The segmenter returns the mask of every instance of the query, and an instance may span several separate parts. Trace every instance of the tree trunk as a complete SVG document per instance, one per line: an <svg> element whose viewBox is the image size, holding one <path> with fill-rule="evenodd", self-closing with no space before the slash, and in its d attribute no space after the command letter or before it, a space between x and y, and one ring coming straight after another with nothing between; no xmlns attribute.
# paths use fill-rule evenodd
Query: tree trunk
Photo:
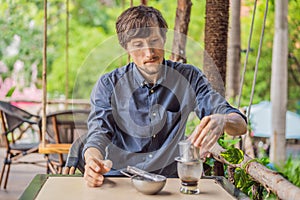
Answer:
<svg viewBox="0 0 300 200"><path fill-rule="evenodd" d="M226 68L227 44L228 25L229 11L229 0L206 0L206 10L205 33L205 41L204 64L203 69L204 73L207 77L213 88L223 96L225 96L225 90ZM215 161L214 172L215 175L224 176L224 171L223 164Z"/></svg>
<svg viewBox="0 0 300 200"><path fill-rule="evenodd" d="M246 165L245 169L247 174L248 174L257 182L261 184L268 190L270 190L275 194L281 199L294 200L299 199L300 193L300 188L294 185L287 180L278 173L267 168L261 164L257 162L252 160L247 154L244 155L244 159L240 164L236 165L227 162L220 154L226 150L219 145L217 144L210 150L214 158L233 167L239 167L241 168Z"/></svg>
<svg viewBox="0 0 300 200"><path fill-rule="evenodd" d="M229 0L206 0L206 11L205 34L205 47L204 64L203 69L205 74L212 85L213 88L222 95L225 96L225 86L226 68L227 46L228 23L229 13Z"/></svg>
<svg viewBox="0 0 300 200"><path fill-rule="evenodd" d="M241 35L240 26L240 21L241 1L239 0L232 0L230 1L231 5L231 17L229 30L228 51L228 62L227 71L226 90L226 94L227 98L232 98L235 103L236 97L237 97L239 92L240 78L240 58L241 42L241 38L240 33Z"/></svg>
<svg viewBox="0 0 300 200"><path fill-rule="evenodd" d="M275 29L273 46L272 67L271 91L272 111L272 134L271 139L270 158L271 162L277 165L281 166L284 164L286 156L286 139L285 135L286 125L287 98L287 76L288 42L288 0L275 0Z"/></svg>
<svg viewBox="0 0 300 200"><path fill-rule="evenodd" d="M147 5L147 0L141 0L141 5Z"/></svg>
<svg viewBox="0 0 300 200"><path fill-rule="evenodd" d="M188 30L188 26L190 21L190 16L192 4L191 0L178 0L177 2L176 19L175 18L174 36L172 50L171 60L186 63L186 55L185 51L186 47L186 39Z"/></svg>

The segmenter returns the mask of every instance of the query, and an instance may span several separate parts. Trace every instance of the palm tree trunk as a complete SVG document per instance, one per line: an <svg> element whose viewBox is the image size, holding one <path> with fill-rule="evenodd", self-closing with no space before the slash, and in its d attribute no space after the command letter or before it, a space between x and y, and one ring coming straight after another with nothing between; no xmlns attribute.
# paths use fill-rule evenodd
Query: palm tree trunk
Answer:
<svg viewBox="0 0 300 200"><path fill-rule="evenodd" d="M206 0L206 10L205 33L205 46L204 63L203 70L213 88L223 96L225 96L225 90L226 68L227 44L228 25L229 13L229 0ZM219 162L215 162L214 167L214 175L224 176L224 169L223 164Z"/></svg>
<svg viewBox="0 0 300 200"><path fill-rule="evenodd" d="M213 88L222 95L225 96L225 80L226 76L227 44L228 30L229 8L229 0L206 0L206 11L205 34L205 47L204 64L203 69L205 74L212 85Z"/></svg>

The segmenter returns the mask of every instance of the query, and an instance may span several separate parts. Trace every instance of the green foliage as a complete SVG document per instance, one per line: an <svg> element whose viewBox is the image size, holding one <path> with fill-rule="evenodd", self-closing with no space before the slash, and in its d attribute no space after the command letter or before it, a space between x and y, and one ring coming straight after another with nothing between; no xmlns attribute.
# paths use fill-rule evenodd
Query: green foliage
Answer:
<svg viewBox="0 0 300 200"><path fill-rule="evenodd" d="M113 8L105 7L97 1L93 4L91 0L87 2L77 2L70 5L69 38L69 46L68 50L69 54L69 73L66 75L66 42L65 35L66 27L65 14L61 15L59 20L54 18L48 24L54 24L52 29L49 30L49 50L52 55L52 60L48 60L48 62L51 67L48 73L48 80L47 84L50 97L61 97L65 92L66 76L68 77L69 92L68 93L69 98L81 98L88 99L91 91L93 87L100 75L125 64L125 62L123 62L117 66L112 67L111 64L120 57L120 53L116 57L116 53L121 52L124 54L124 52L111 47L112 41L108 39L114 35L114 25L116 16L122 12L121 8ZM52 6L55 11L53 11L53 16L56 13L63 13L64 7L59 4L56 4ZM106 15L105 20L101 20L101 15ZM98 15L94 15L97 11Z"/></svg>
<svg viewBox="0 0 300 200"><path fill-rule="evenodd" d="M264 37L258 68L258 71L255 90L254 95L253 104L257 103L263 100L270 100L271 69L272 53L273 27L273 17L269 7ZM248 106L250 98L254 76L255 65L256 63L259 44L262 28L265 5L265 2L258 2L255 18L252 36L252 40L250 46L252 50L249 54L248 62L246 66L246 71L242 94L241 103L242 106ZM247 5L250 10L248 15L241 17L241 24L242 40L241 49L247 49L248 43L248 39L250 35L250 27L252 18L253 10L253 2L246 1ZM241 62L244 67L245 58L246 54L242 52L241 58Z"/></svg>
<svg viewBox="0 0 300 200"><path fill-rule="evenodd" d="M235 186L248 195L249 195L249 189L254 183L254 181L252 181L250 176L246 173L244 169L238 168L235 169L234 178L235 182Z"/></svg>
<svg viewBox="0 0 300 200"><path fill-rule="evenodd" d="M108 71L126 64L127 60L126 52L120 50L118 54L114 53L117 48L102 50L97 57L101 58L92 62L87 61L95 49L102 48L107 39L115 35L115 20L122 11L130 5L126 2L124 6L121 1L114 1L109 7L96 0L86 0L84 1L69 1L70 5L69 56L69 74L65 75L66 67L66 8L65 1L49 1L48 6L48 52L47 56L48 70L48 92L50 97L57 97L64 94L66 77L68 75L69 85L69 95L78 98L89 98L89 93L99 76ZM30 81L32 63L38 64L39 78L41 78L42 62L43 1L32 1L18 0L16 1L1 1L0 10L0 59L9 67L9 72L1 74L2 78L10 77L15 61L20 59L25 65L24 72L28 85ZM274 3L270 1L261 56L259 63L259 70L254 93L253 103L257 103L263 100L270 100L270 93L273 37L274 31ZM205 2L194 0L192 5L186 53L188 62L202 68L205 16ZM259 1L255 18L251 47L243 89L241 101L241 106L248 106L251 92L254 70L262 26L265 3ZM299 62L300 50L298 29L300 22L299 5L298 1L289 1L289 51ZM168 59L172 46L173 34L171 30L174 28L176 8L177 4L172 1L148 1L149 5L158 8L166 19L169 29L166 53ZM300 79L299 70L296 59L289 58L289 88L288 92L289 98L288 105L290 110L295 110L300 98L300 88L298 84ZM249 9L248 13L244 11L241 19L242 49L246 49L248 40L253 8L253 1L246 0L242 4L244 9ZM14 35L20 36L21 42L18 54L14 56L8 56L6 52L7 47L12 43ZM109 58L110 60L103 63L102 56L113 53ZM241 63L242 67L245 59L245 54L241 54ZM94 64L87 67L88 62Z"/></svg>
<svg viewBox="0 0 300 200"><path fill-rule="evenodd" d="M254 181L253 180L250 175L247 174L245 170L245 169L250 162L257 161L259 162L259 160L255 159L253 159L251 160L242 166L242 168L238 167L235 169L234 176L234 182L236 187L246 194L251 197L253 195L252 192L252 187L254 186L258 186L259 188L259 184ZM221 154L229 163L234 164L238 164L242 162L244 158L244 155L242 151L238 149L234 148L232 148Z"/></svg>
<svg viewBox="0 0 300 200"><path fill-rule="evenodd" d="M11 87L5 96L7 97L11 97L16 88L14 85L13 87Z"/></svg>
<svg viewBox="0 0 300 200"><path fill-rule="evenodd" d="M226 135L222 138L219 138L218 142L223 148L228 149L233 148L235 144L236 145L240 140L240 138L236 138L234 139L231 137L230 139L229 135L225 134Z"/></svg>
<svg viewBox="0 0 300 200"><path fill-rule="evenodd" d="M187 122L186 127L185 135L187 136L191 135L194 130L195 130L196 126L200 124L200 120L199 119L196 115L195 113L191 113Z"/></svg>
<svg viewBox="0 0 300 200"><path fill-rule="evenodd" d="M300 74L299 72L300 68L299 63L300 65L300 43L299 45L300 38L299 31L300 23L299 18L300 20L300 16L299 12L292 14L291 13L296 11L300 9L299 1L295 0L296 1L289 1L289 14L288 19L289 25L289 54L295 57L294 58L290 57L289 58L289 67L288 78L289 76L288 85L288 95L289 93L288 100L289 100L288 107L291 110L295 110L299 101L300 87Z"/></svg>
<svg viewBox="0 0 300 200"><path fill-rule="evenodd" d="M280 173L292 183L297 186L300 187L300 175L299 177L300 171L300 158L296 159L293 159L290 155L286 162L284 166L278 170Z"/></svg>
<svg viewBox="0 0 300 200"><path fill-rule="evenodd" d="M88 98L93 86L102 74L124 65L127 63L127 56L125 51L119 47L115 32L115 21L118 15L124 10L118 2L112 7L105 7L95 0L89 0L80 2L70 2L70 17L69 45L69 72L68 76L69 84L69 97L76 98ZM64 94L66 77L65 70L66 61L65 56L65 7L63 2L52 2L50 6L48 36L49 34L48 51L48 91L51 97L59 97ZM189 46L187 53L188 60L201 68L201 54L202 50L200 41L204 38L204 14L204 5L196 1L193 5L191 17L191 27L188 31L194 34L189 34L190 38L187 45ZM171 30L174 27L176 8L177 4L171 3L167 1L150 1L149 5L160 9L166 20ZM166 58L168 58L168 53L171 48L173 36L170 29L168 35Z"/></svg>
<svg viewBox="0 0 300 200"><path fill-rule="evenodd" d="M78 21L78 23L86 27L86 28L91 27L91 28L100 27L108 34L111 30L108 25L108 21L111 20L111 15L110 17L106 11L110 9L106 7L101 5L100 1L90 0L86 0L84 1L74 1L72 12L75 21Z"/></svg>
<svg viewBox="0 0 300 200"><path fill-rule="evenodd" d="M261 194L263 199L275 199L276 195L267 191L263 186L256 182L247 174L245 170L248 164L252 162L257 162L263 165L268 168L275 170L270 164L269 157L265 157L258 159L252 159L246 163L240 168L236 168L234 174L234 178L235 186L243 192L252 198L260 194L253 193L253 188L258 188L258 190ZM279 173L293 184L300 187L300 176L299 178L300 170L300 159L293 159L291 155L287 160L285 164L282 168L277 167ZM242 162L244 155L242 151L238 149L234 148L230 148L221 154L221 156L227 161L232 164L238 164ZM211 160L209 160L207 164L211 164Z"/></svg>
<svg viewBox="0 0 300 200"><path fill-rule="evenodd" d="M258 73L254 95L253 104L257 103L263 100L270 100L271 73L272 61L272 53L274 30L275 25L274 20L275 16L274 14L275 10L274 1L270 1L269 6L262 49L258 67ZM258 1L254 24L251 46L252 50L249 55L249 59L247 65L247 72L245 76L241 101L241 106L248 106L250 98L252 83L258 48L263 21L263 17L265 9L265 1ZM292 53L299 61L300 57L300 48L299 41L300 37L298 33L299 31L300 18L298 10L300 9L299 1L289 1L288 25L289 27L289 53ZM294 74L297 80L300 80L300 74L297 72L300 68L296 67L296 61L293 59L289 59L288 88L288 109L295 110L300 97L300 89L299 84L297 84L293 75ZM242 47L242 49L246 49L248 44L248 39L250 32L250 28L253 10L253 1L248 1L248 0L242 3L250 9L248 14L241 17ZM242 66L244 66L245 58L245 54L241 54L241 60Z"/></svg>
<svg viewBox="0 0 300 200"><path fill-rule="evenodd" d="M243 161L244 157L244 152L242 150L235 148L232 148L228 149L224 152L223 152L220 154L224 159L230 163L235 164L239 164Z"/></svg>
<svg viewBox="0 0 300 200"><path fill-rule="evenodd" d="M24 88L30 84L31 72L31 68L33 64L40 65L42 60L41 54L42 42L42 27L35 21L42 20L39 15L42 11L37 6L34 2L30 2L22 0L16 1L1 1L0 8L0 59L9 69L7 73L2 73L1 76L3 78L10 77L13 71L15 62L18 60L24 63L24 69L25 83ZM21 41L18 43L17 41Z"/></svg>

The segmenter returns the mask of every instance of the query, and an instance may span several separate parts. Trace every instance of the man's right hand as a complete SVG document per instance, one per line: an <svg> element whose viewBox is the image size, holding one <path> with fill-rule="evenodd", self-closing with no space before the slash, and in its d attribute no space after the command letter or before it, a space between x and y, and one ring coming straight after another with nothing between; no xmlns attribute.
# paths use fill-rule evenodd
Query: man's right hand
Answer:
<svg viewBox="0 0 300 200"><path fill-rule="evenodd" d="M104 178L103 174L109 172L112 166L112 161L108 160L104 160L101 158L103 158L99 151L94 148L90 148L86 150L85 155L85 167L84 178L86 181L88 186L93 187L98 187L102 185L104 180Z"/></svg>
<svg viewBox="0 0 300 200"><path fill-rule="evenodd" d="M86 162L84 175L84 179L86 180L88 186L93 187L98 187L102 185L104 180L104 178L103 174L109 172L112 166L112 162L109 160L101 160L94 158L89 158Z"/></svg>

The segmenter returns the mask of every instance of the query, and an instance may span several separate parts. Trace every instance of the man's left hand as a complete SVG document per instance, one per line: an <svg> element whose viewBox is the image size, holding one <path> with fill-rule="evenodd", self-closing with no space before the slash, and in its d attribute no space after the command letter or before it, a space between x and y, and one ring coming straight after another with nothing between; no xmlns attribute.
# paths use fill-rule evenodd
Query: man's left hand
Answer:
<svg viewBox="0 0 300 200"><path fill-rule="evenodd" d="M226 120L227 115L221 114L212 114L214 115L207 116L202 119L200 123L195 129L189 138L189 139L193 145L200 148L200 157L203 158L209 153L209 151L217 141L218 140L220 136L224 131Z"/></svg>

